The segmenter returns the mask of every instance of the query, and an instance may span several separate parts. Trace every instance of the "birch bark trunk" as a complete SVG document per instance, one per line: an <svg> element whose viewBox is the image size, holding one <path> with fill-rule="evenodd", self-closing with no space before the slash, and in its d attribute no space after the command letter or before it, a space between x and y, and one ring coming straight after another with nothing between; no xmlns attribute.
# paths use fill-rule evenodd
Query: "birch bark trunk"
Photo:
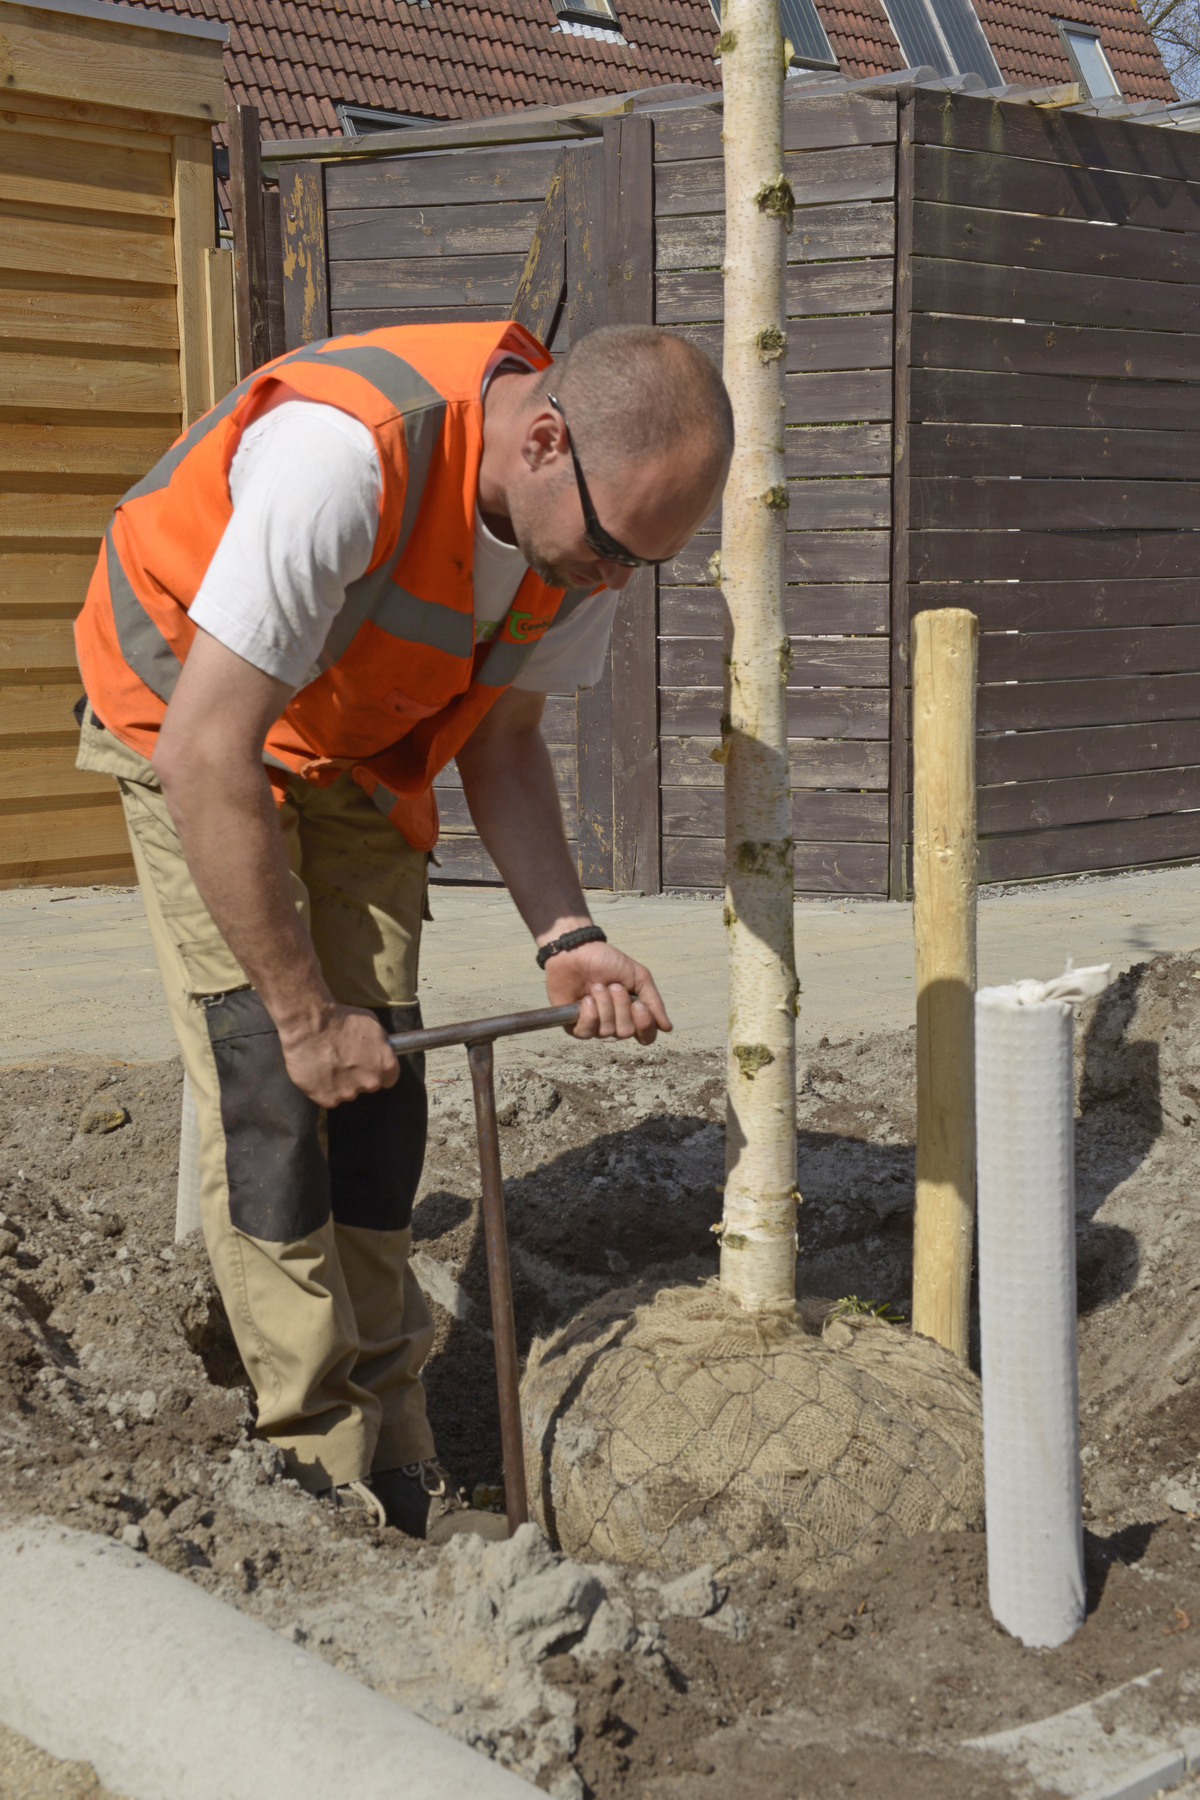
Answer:
<svg viewBox="0 0 1200 1800"><path fill-rule="evenodd" d="M726 1183L721 1241L721 1286L726 1295L749 1311L776 1311L795 1306L795 1017L797 993L793 933L793 855L785 690L791 653L782 609L787 498L784 461L785 275L793 197L783 172L782 95L785 60L777 0L723 0L721 50L723 72L726 209L724 376L733 403L737 444L723 504L721 582L728 605L721 751L725 764L726 908L729 954Z"/></svg>

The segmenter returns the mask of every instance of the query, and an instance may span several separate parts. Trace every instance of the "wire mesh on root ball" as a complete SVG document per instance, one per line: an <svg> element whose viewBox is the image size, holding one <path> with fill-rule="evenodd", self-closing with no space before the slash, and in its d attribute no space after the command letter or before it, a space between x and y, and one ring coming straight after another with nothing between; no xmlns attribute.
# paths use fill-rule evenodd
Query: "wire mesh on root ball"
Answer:
<svg viewBox="0 0 1200 1800"><path fill-rule="evenodd" d="M929 1530L980 1529L984 1520L979 1380L939 1345L873 1317L835 1317L814 1337L792 1315L750 1314L727 1302L714 1282L699 1288L627 1289L597 1299L560 1332L532 1347L522 1392L531 1510L551 1540L572 1557L673 1570L713 1562L728 1570L766 1563L808 1585L826 1586L894 1540Z"/></svg>

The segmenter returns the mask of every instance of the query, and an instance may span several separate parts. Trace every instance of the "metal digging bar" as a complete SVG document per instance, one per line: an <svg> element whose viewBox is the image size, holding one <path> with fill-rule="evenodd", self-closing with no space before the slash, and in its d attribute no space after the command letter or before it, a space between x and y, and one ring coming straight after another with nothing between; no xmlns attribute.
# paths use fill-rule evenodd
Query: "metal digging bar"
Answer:
<svg viewBox="0 0 1200 1800"><path fill-rule="evenodd" d="M510 1536L529 1518L519 1395L519 1375L509 1255L493 1079L493 1045L497 1038L573 1024L579 1017L578 1003L390 1035L388 1041L398 1056L461 1044L466 1045L473 1088L482 1191L482 1205L494 1338L507 1515Z"/></svg>

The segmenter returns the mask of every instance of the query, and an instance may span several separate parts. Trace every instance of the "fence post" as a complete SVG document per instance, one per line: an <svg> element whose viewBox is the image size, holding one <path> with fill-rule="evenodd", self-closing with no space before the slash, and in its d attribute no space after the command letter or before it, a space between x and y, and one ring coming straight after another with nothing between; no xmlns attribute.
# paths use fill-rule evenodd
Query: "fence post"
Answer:
<svg viewBox="0 0 1200 1800"><path fill-rule="evenodd" d="M916 975L917 1136L912 1329L937 1340L962 1360L967 1358L975 1183L974 998L976 983L976 859L975 704L978 626L976 616L961 608L918 613L912 631L914 787L913 806L913 872Z"/></svg>
<svg viewBox="0 0 1200 1800"><path fill-rule="evenodd" d="M893 320L894 324L892 420L892 507L890 567L889 842L888 892L891 899L903 899L909 890L906 850L906 791L908 782L909 574L909 409L912 291L913 197L913 91L901 91L897 106L896 231L894 250Z"/></svg>
<svg viewBox="0 0 1200 1800"><path fill-rule="evenodd" d="M279 169L284 311L286 347L290 350L328 337L331 332L326 240L324 164L312 160L281 165Z"/></svg>
<svg viewBox="0 0 1200 1800"><path fill-rule="evenodd" d="M234 104L229 110L227 121L230 163L230 191L235 263L235 295L239 378L244 378L270 358L266 287L266 250L258 110L252 105Z"/></svg>
<svg viewBox="0 0 1200 1800"><path fill-rule="evenodd" d="M660 767L658 732L657 609L657 570L635 570L617 603L611 639L612 696L613 888L656 893L661 890ZM611 324L653 324L654 315L653 121L647 114L633 114L604 122L605 200L606 323Z"/></svg>

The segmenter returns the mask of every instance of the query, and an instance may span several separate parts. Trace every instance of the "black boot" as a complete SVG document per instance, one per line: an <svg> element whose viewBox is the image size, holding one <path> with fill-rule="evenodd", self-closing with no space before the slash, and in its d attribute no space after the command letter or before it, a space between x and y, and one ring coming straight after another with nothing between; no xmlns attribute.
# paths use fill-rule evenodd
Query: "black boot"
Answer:
<svg viewBox="0 0 1200 1800"><path fill-rule="evenodd" d="M481 1512L462 1506L452 1494L446 1474L434 1460L383 1471L372 1472L370 1487L384 1507L389 1524L411 1537L437 1545L462 1532L471 1532L493 1541L508 1539L508 1526L503 1515Z"/></svg>

